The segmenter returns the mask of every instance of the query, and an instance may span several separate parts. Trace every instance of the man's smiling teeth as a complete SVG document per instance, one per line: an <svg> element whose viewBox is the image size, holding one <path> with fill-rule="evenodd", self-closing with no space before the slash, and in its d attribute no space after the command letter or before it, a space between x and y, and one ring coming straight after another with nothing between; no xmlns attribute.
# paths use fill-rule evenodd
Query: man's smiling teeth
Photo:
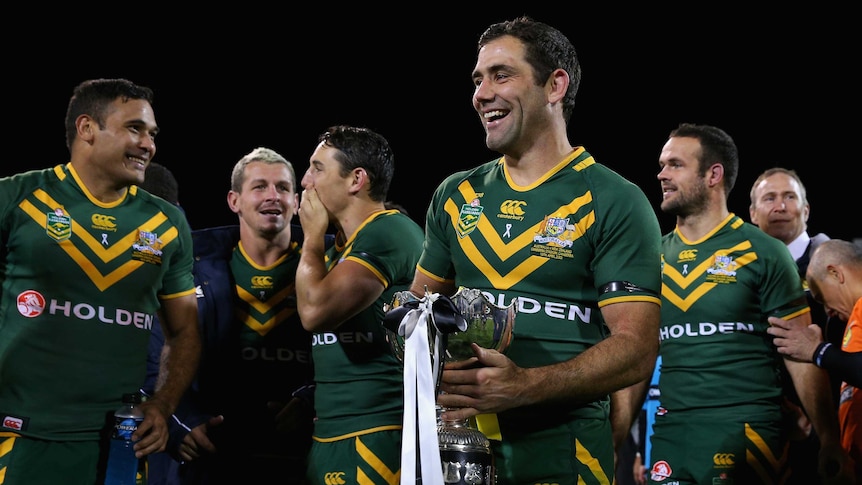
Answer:
<svg viewBox="0 0 862 485"><path fill-rule="evenodd" d="M497 110L495 111L491 111L484 113L484 119L489 120L493 118L500 117L504 116L505 112Z"/></svg>

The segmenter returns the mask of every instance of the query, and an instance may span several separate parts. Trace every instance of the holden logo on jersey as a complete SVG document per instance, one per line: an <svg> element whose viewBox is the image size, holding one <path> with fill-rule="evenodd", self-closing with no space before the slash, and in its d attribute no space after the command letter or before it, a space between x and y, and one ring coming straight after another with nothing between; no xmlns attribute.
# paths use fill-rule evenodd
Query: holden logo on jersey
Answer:
<svg viewBox="0 0 862 485"><path fill-rule="evenodd" d="M661 481L669 478L672 473L672 470L668 462L663 460L658 460L660 461L655 462L651 469L650 474L650 479L653 481Z"/></svg>
<svg viewBox="0 0 862 485"><path fill-rule="evenodd" d="M71 234L71 217L64 212L62 208L57 208L53 212L46 213L46 232L48 236L58 241L65 240L69 238Z"/></svg>
<svg viewBox="0 0 862 485"><path fill-rule="evenodd" d="M115 221L115 217L101 214L93 214L91 217L92 227L97 230L116 231L117 227Z"/></svg>
<svg viewBox="0 0 862 485"><path fill-rule="evenodd" d="M466 204L462 205L457 226L457 230L459 238L463 238L472 232L476 228L483 210L483 209L478 198L473 200L470 204Z"/></svg>
<svg viewBox="0 0 862 485"><path fill-rule="evenodd" d="M43 295L34 290L27 290L18 295L17 300L17 307L20 314L31 319L38 316L45 310L46 301Z"/></svg>

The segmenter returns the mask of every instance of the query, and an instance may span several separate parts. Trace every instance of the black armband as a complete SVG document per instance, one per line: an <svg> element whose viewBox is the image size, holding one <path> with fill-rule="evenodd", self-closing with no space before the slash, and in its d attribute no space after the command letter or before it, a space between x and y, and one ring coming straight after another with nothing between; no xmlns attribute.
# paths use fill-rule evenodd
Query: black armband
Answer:
<svg viewBox="0 0 862 485"><path fill-rule="evenodd" d="M599 288L599 294L604 294L610 292L624 291L631 293L638 291L652 294L658 296L655 292L640 287L628 281L612 281Z"/></svg>

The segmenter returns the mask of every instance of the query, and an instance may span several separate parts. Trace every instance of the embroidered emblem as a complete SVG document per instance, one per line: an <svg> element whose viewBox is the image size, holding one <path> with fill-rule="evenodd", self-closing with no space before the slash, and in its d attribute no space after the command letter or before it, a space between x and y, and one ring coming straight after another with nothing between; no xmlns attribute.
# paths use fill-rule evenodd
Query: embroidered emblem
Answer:
<svg viewBox="0 0 862 485"><path fill-rule="evenodd" d="M133 259L154 264L161 264L162 258L162 242L156 233L142 230L138 232L138 238L132 246L133 252L132 257Z"/></svg>
<svg viewBox="0 0 862 485"><path fill-rule="evenodd" d="M46 232L49 237L58 241L66 240L70 237L72 230L72 221L70 216L64 212L62 208L56 208L53 212L46 213Z"/></svg>
<svg viewBox="0 0 862 485"><path fill-rule="evenodd" d="M706 269L706 281L717 283L732 283L736 282L736 271L739 266L737 262L730 256L717 254L713 263L710 267Z"/></svg>
<svg viewBox="0 0 862 485"><path fill-rule="evenodd" d="M457 226L457 232L460 239L470 234L476 227L483 211L483 209L478 199L474 199L471 203L462 205Z"/></svg>
<svg viewBox="0 0 862 485"><path fill-rule="evenodd" d="M573 244L571 237L567 237L570 230L574 230L574 226L569 224L569 218L551 217L547 217L539 234L533 237L533 242L544 244L555 245L561 247L571 247Z"/></svg>

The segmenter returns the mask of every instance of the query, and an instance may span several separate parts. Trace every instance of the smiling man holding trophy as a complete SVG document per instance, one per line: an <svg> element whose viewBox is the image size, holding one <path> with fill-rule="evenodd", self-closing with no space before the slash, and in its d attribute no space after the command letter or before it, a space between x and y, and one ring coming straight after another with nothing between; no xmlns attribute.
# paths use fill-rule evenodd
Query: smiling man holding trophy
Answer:
<svg viewBox="0 0 862 485"><path fill-rule="evenodd" d="M487 147L505 156L446 178L436 189L426 215L423 251L410 292L418 300L416 320L434 320L434 304L462 287L480 292L489 303L502 307L516 300L517 331L506 353L471 341L472 357L445 363L436 402L444 409L440 419L455 422L475 417L479 429L490 441L498 484L576 483L613 483L614 457L610 395L650 376L657 356L660 306L660 228L649 201L638 187L598 162L583 147L570 144L566 132L581 74L574 47L560 31L526 17L491 25L480 37L474 74L473 104L485 129ZM427 353L416 357L422 364L431 358ZM622 416L619 422L630 423L630 416ZM402 480L407 469L402 462Z"/></svg>

